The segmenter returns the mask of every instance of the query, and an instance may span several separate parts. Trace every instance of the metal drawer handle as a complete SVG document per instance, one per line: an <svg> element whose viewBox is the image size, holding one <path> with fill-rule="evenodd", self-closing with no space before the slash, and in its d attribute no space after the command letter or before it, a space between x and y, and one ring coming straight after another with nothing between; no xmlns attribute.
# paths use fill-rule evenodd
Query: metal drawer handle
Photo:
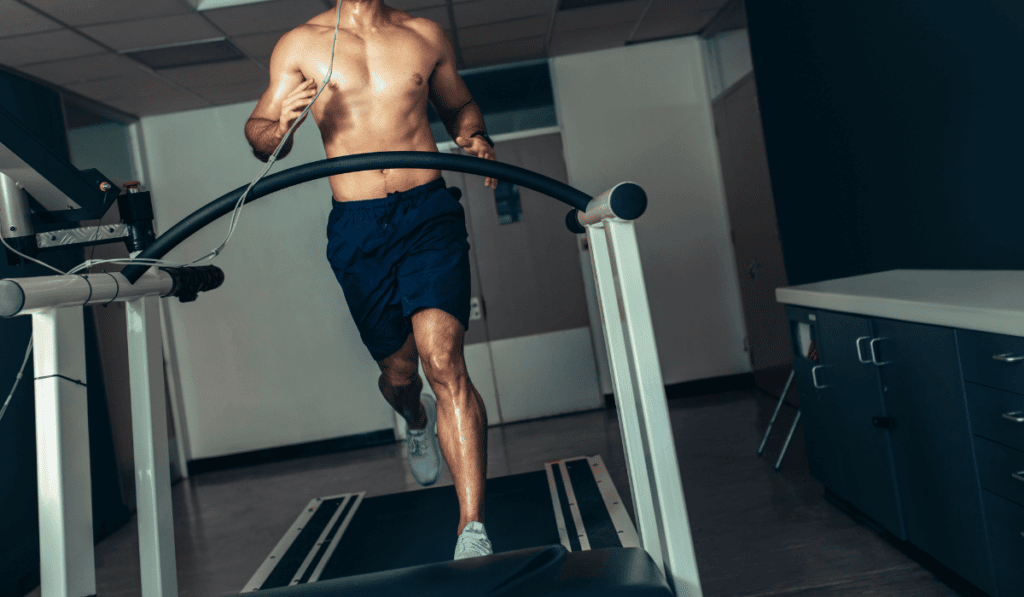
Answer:
<svg viewBox="0 0 1024 597"><path fill-rule="evenodd" d="M826 367L823 365L819 365L812 368L811 372L812 376L812 382L816 389L824 389L829 386L820 385L817 378L817 373L816 375L817 370Z"/></svg>
<svg viewBox="0 0 1024 597"><path fill-rule="evenodd" d="M1013 478L1019 481L1020 481L1024 482L1024 471L1019 472L1011 474Z"/></svg>
<svg viewBox="0 0 1024 597"><path fill-rule="evenodd" d="M1001 361L1008 363L1016 363L1024 360L1024 355L1015 355L1012 353L1004 353L1006 354L994 355L993 359Z"/></svg>
<svg viewBox="0 0 1024 597"><path fill-rule="evenodd" d="M1024 411L1016 411L1014 412L1006 413L1001 416L1011 421L1018 423L1024 423Z"/></svg>
<svg viewBox="0 0 1024 597"><path fill-rule="evenodd" d="M876 355L876 351L875 346L877 342L888 339L889 338L874 338L869 344L872 361L876 365L880 366L885 365L892 363L891 361L880 362Z"/></svg>
<svg viewBox="0 0 1024 597"><path fill-rule="evenodd" d="M856 347L858 359L862 364L871 364L872 360L868 359L864 359L862 355L862 350L861 343L863 340L870 339L870 336L864 336L856 339Z"/></svg>

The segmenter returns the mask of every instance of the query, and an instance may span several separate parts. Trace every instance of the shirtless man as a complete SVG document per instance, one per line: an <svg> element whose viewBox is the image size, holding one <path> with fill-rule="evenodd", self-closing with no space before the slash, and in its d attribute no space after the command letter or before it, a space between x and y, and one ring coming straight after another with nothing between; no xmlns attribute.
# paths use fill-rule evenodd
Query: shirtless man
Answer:
<svg viewBox="0 0 1024 597"><path fill-rule="evenodd" d="M455 560L492 553L483 524L486 469L486 411L480 395L469 378L463 356L463 339L468 328L470 279L464 208L449 193L439 170L385 169L330 176L333 208L329 218L327 255L366 347L382 371L378 387L392 407L408 422L409 467L420 484L433 484L439 472L438 441L453 478L461 511ZM481 113L457 72L452 44L439 24L387 6L380 0L340 0L340 6L285 34L276 45L270 61L270 84L246 124L245 133L258 159L267 161L327 76L336 24L340 16L331 80L309 110L320 130L328 158L361 153L392 151L438 152L429 124L426 106L429 99L455 142L474 157L496 159ZM437 398L436 404L421 388L419 358ZM284 157L292 147L290 139L278 158ZM488 178L484 184L495 189L498 181Z"/></svg>

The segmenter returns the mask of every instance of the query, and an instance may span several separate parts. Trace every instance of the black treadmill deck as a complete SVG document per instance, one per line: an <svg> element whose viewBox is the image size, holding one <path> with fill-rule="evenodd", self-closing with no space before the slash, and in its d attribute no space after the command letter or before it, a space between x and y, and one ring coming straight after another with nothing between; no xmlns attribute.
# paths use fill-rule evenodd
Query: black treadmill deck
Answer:
<svg viewBox="0 0 1024 597"><path fill-rule="evenodd" d="M454 553L459 514L457 497L453 485L367 498L364 491L312 499L244 589L243 593L450 561ZM487 480L485 526L495 554L557 544L572 552L613 547L639 547L638 535L599 456L570 458L546 463L544 470Z"/></svg>

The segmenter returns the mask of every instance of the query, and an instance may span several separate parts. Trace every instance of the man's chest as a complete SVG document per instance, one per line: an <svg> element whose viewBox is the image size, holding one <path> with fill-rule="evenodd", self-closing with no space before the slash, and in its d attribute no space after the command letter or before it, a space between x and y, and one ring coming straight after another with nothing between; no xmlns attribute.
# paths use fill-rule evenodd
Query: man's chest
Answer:
<svg viewBox="0 0 1024 597"><path fill-rule="evenodd" d="M426 92L429 80L440 58L440 51L417 33L403 28L393 28L375 35L359 36L339 30L329 88L324 93L340 94L343 99L381 99L417 96ZM311 51L303 62L302 70L305 77L322 81L328 70L331 49L329 36L326 42L311 45L324 46L314 52L323 52L323 56L317 56Z"/></svg>

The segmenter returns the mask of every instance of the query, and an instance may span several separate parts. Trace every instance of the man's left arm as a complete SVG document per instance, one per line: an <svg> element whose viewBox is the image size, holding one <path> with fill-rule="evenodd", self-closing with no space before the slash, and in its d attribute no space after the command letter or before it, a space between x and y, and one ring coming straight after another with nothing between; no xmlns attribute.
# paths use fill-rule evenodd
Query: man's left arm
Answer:
<svg viewBox="0 0 1024 597"><path fill-rule="evenodd" d="M429 99L453 140L469 154L484 159L496 160L496 155L493 147L489 141L481 110L472 97L456 68L454 53L451 42L441 27L435 24L436 34L442 47L441 57L429 81ZM497 179L486 178L485 185L497 189Z"/></svg>

